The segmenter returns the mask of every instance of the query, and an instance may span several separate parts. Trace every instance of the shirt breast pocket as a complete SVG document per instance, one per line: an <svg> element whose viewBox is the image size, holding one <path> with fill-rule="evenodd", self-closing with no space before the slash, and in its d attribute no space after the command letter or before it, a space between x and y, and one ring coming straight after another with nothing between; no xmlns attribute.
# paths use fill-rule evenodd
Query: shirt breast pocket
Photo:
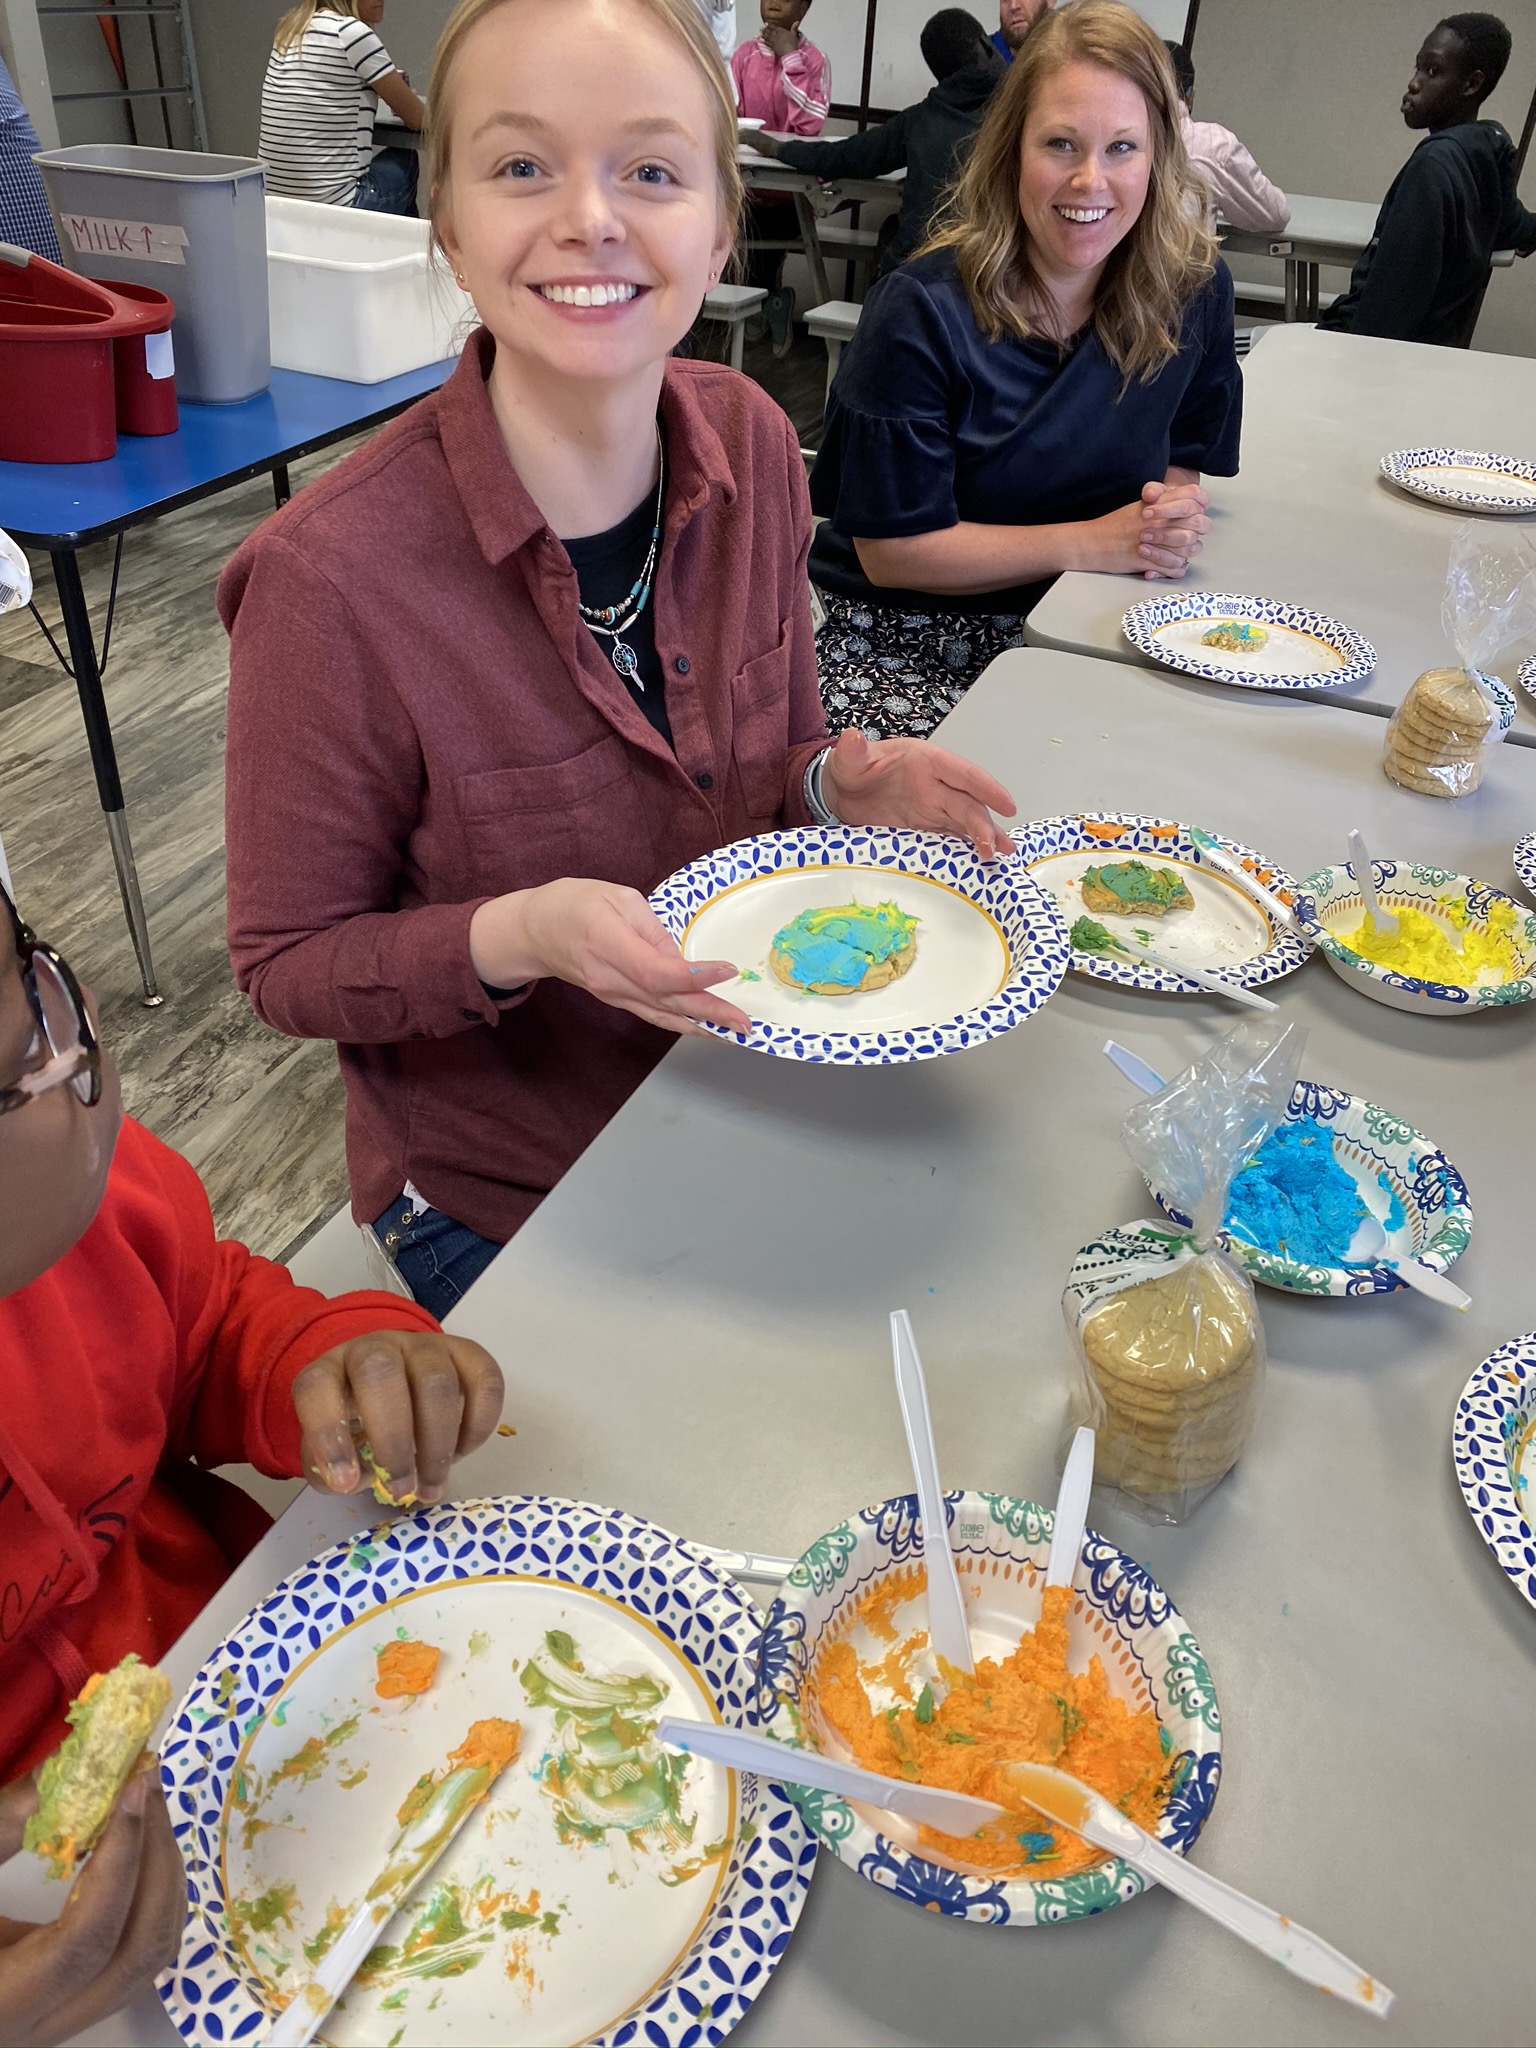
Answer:
<svg viewBox="0 0 1536 2048"><path fill-rule="evenodd" d="M627 751L619 738L611 734L564 761L475 772L457 777L454 786L470 867L468 894L496 894L538 886L569 874L629 882L632 868L644 869L649 842Z"/></svg>
<svg viewBox="0 0 1536 2048"><path fill-rule="evenodd" d="M789 685L791 662L790 628L782 625L777 646L743 665L732 680L732 750L749 816L756 825L777 821L785 799L785 767L789 741Z"/></svg>

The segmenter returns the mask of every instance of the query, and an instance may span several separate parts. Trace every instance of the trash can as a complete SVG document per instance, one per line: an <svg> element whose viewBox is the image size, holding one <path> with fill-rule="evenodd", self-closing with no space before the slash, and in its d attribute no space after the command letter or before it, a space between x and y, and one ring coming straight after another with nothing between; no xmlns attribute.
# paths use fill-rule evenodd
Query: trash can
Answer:
<svg viewBox="0 0 1536 2048"><path fill-rule="evenodd" d="M36 153L67 263L73 269L111 283L120 280L164 291L174 301L177 381L183 401L233 404L267 388L270 376L264 170L254 159L120 144L84 144Z"/></svg>

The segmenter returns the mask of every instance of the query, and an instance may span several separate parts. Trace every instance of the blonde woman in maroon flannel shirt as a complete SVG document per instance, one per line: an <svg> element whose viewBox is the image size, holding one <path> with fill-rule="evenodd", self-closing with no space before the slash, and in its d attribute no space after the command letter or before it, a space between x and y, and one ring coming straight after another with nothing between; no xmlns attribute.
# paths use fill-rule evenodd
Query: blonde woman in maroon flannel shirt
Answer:
<svg viewBox="0 0 1536 2048"><path fill-rule="evenodd" d="M685 963L644 896L677 866L744 834L810 822L818 804L841 820L961 831L989 854L1010 847L991 812L1012 810L1007 792L981 771L927 743L845 735L829 750L818 687L806 574L810 519L801 458L788 419L757 386L723 366L670 358L728 257L741 201L731 83L695 0L462 0L434 61L428 173L440 242L483 319L449 382L298 497L240 549L219 588L232 643L228 800L229 927L236 974L261 1016L282 1032L337 1039L346 1081L354 1214L377 1228L421 1300L445 1311L681 1033L748 1020L710 988L733 967Z"/></svg>

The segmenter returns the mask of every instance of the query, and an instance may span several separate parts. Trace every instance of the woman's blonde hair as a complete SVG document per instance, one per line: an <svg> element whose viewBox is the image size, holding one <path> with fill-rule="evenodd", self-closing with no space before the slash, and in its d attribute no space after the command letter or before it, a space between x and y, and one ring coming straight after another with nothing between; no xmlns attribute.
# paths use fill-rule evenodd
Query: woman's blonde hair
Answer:
<svg viewBox="0 0 1536 2048"><path fill-rule="evenodd" d="M1135 84L1147 104L1151 135L1150 177L1144 210L1107 262L1095 300L1093 320L1100 342L1126 380L1150 381L1179 349L1184 309L1214 271L1218 247L1206 223L1207 196L1191 167L1182 138L1177 89L1165 47L1148 23L1120 0L1068 0L1033 28L995 94L969 157L925 248L951 248L976 320L987 337L1049 335L1049 300L1034 265L1019 202L1023 129L1045 83L1076 60L1098 64Z"/></svg>
<svg viewBox="0 0 1536 2048"><path fill-rule="evenodd" d="M680 43L703 77L712 113L721 220L734 240L743 206L743 188L737 157L737 112L732 79L697 0L630 0ZM455 75L464 42L484 18L515 0L459 0L437 43L432 69L424 140L433 240L441 247L439 228L448 186Z"/></svg>
<svg viewBox="0 0 1536 2048"><path fill-rule="evenodd" d="M351 18L356 18L355 0L300 0L279 20L274 37L274 49L280 53L285 53L299 44L315 14L320 11L327 11Z"/></svg>

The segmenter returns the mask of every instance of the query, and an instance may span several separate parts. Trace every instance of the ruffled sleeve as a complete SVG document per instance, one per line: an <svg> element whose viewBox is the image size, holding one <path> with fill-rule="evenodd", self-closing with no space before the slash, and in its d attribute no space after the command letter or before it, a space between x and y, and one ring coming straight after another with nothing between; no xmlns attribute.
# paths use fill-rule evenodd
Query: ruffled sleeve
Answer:
<svg viewBox="0 0 1536 2048"><path fill-rule="evenodd" d="M955 349L941 307L920 277L900 269L877 283L868 296L855 336L845 348L829 400L822 442L810 483L813 508L845 536L871 539L915 535L950 528L960 520L955 497L956 438L953 423L956 373Z"/></svg>
<svg viewBox="0 0 1536 2048"><path fill-rule="evenodd" d="M1186 316L1184 347L1198 351L1198 358L1170 428L1170 465L1227 477L1238 473L1242 411L1242 378L1234 344L1234 283L1225 262L1218 262L1216 272Z"/></svg>

